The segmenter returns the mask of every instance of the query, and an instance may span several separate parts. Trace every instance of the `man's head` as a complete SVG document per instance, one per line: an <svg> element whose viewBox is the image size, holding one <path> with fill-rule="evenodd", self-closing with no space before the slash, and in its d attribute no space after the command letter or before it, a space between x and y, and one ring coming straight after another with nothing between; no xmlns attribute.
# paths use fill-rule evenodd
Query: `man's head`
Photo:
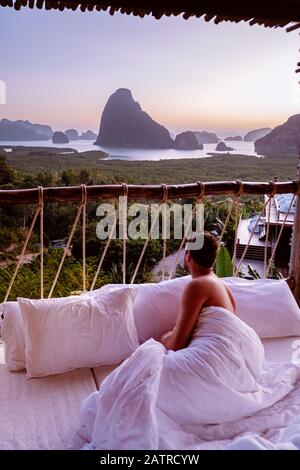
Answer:
<svg viewBox="0 0 300 470"><path fill-rule="evenodd" d="M193 239L187 240L185 256L185 267L191 272L195 270L200 268L207 269L211 269L215 262L219 248L220 244L218 238L209 232L206 231L202 234L203 238L203 245L201 249L192 249L192 243L195 242L195 238ZM191 244L191 249L189 249L189 244Z"/></svg>

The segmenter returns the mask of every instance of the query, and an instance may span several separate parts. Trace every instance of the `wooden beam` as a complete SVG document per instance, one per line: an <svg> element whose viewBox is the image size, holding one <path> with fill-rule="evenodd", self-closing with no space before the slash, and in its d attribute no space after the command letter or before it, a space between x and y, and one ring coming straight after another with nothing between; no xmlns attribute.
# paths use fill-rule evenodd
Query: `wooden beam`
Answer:
<svg viewBox="0 0 300 470"><path fill-rule="evenodd" d="M260 195L272 193L273 187L276 187L276 191L281 194L290 193L296 193L298 190L298 181L276 182L242 182L244 195ZM33 204L37 204L39 200L39 188L32 189L8 190L0 190L0 206L19 206ZM72 203L80 203L82 196L82 190L81 186L74 186L72 187L54 187L44 188L44 202ZM161 200L164 195L164 190L162 185L128 185L128 198L132 200ZM116 198L124 194L124 185L118 184L116 185L108 185L86 186L88 201L98 201ZM205 195L233 195L237 193L240 187L237 181L204 182ZM167 185L168 193L168 198L171 200L182 198L196 198L200 191L200 187L198 183L188 183L190 184Z"/></svg>

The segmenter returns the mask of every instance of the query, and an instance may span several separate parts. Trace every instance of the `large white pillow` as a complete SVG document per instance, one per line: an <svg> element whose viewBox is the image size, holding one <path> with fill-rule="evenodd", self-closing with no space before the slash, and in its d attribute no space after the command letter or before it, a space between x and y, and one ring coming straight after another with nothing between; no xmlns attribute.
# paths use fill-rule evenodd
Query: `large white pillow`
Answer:
<svg viewBox="0 0 300 470"><path fill-rule="evenodd" d="M5 360L7 367L12 371L16 371L25 369L25 340L24 325L20 309L17 302L7 302L0 304L1 332L1 336L4 342Z"/></svg>
<svg viewBox="0 0 300 470"><path fill-rule="evenodd" d="M185 276L180 278L176 278L169 281L164 281L157 283L131 284L131 288L138 288L138 292L133 307L133 314L140 344L151 338L159 340L162 335L174 327L179 311L182 293L185 286L190 280L192 276ZM122 284L108 284L99 289L89 293L89 295L95 295L100 291L117 289L121 288Z"/></svg>
<svg viewBox="0 0 300 470"><path fill-rule="evenodd" d="M222 279L231 290L237 305L237 316L256 331L260 338L270 338L300 335L300 310L286 281L270 279L248 280L237 278L224 278ZM166 332L174 327L179 312L182 293L185 286L191 279L190 275L168 281L164 281L157 284L134 284L139 290L133 306L133 313L138 334L141 343L152 337L157 340ZM99 290L118 288L122 285L107 284Z"/></svg>
<svg viewBox="0 0 300 470"><path fill-rule="evenodd" d="M225 282L231 290L236 302L237 314L242 320L255 330L258 335L262 338L271 338L293 336L300 336L300 310L294 297L286 281L282 280L269 279L247 280L239 278L223 278Z"/></svg>
<svg viewBox="0 0 300 470"><path fill-rule="evenodd" d="M17 301L9 301L0 304L0 316L1 336L4 342L5 362L9 370L14 371L22 370L26 369L25 356L25 335L23 319L22 317L20 308ZM79 296L73 296L66 297L66 299L75 298L79 298ZM53 299L53 301L61 302L61 298Z"/></svg>
<svg viewBox="0 0 300 470"><path fill-rule="evenodd" d="M138 289L124 288L110 292L102 292L93 297L84 295L77 298L61 298L60 303L56 300L32 300L19 298L18 303L21 310L25 329L27 378L39 377L61 373L80 367L94 367L107 364L117 363L128 357L139 345L132 312L132 305Z"/></svg>

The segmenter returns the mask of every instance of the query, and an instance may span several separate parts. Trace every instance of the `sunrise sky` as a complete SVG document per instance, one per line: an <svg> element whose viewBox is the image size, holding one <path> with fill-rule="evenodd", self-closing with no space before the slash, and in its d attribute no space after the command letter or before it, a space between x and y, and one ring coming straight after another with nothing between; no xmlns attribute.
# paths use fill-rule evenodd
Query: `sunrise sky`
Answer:
<svg viewBox="0 0 300 470"><path fill-rule="evenodd" d="M120 87L130 88L134 97L153 118L171 130L208 130L227 133L242 132L253 128L269 126L273 127L299 111L297 78L294 72L298 58L298 32L288 34L282 29L268 29L256 26L207 23L201 19L164 18L158 21L150 17L142 19L116 13L112 18L108 13L54 12L23 9L20 13L8 8L0 8L0 79L6 83L7 93L7 105L0 105L0 118L19 119L28 119L34 122L50 124L55 130L64 130L73 126L79 130L91 129L98 132L101 113L110 94Z"/></svg>

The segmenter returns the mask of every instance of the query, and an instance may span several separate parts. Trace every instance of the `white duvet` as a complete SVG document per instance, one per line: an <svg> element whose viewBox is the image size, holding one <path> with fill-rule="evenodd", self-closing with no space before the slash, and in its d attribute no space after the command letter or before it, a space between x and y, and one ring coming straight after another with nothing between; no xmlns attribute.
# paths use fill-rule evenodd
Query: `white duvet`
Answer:
<svg viewBox="0 0 300 470"><path fill-rule="evenodd" d="M191 342L187 348L178 351L166 350L162 344L152 339L139 346L134 353L105 379L98 392L93 393L84 400L81 407L80 426L69 446L73 449L192 449L211 448L209 443L214 441L214 448L295 448L300 447L300 427L297 423L297 418L300 414L300 364L290 362L275 364L265 363L263 345L254 331L230 312L220 307L207 307L202 310Z"/></svg>

